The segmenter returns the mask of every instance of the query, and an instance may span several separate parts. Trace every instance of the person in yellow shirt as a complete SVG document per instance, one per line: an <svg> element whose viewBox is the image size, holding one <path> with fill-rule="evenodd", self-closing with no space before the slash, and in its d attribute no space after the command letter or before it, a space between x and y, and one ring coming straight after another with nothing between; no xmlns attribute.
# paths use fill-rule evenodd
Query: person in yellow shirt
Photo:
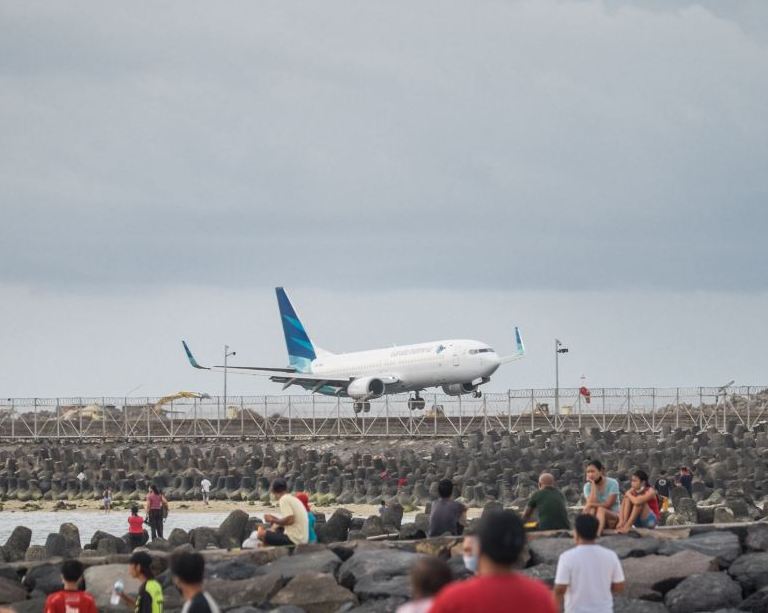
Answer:
<svg viewBox="0 0 768 613"><path fill-rule="evenodd" d="M280 517L270 514L264 514L264 521L272 526L270 530L266 529L263 525L258 528L258 537L264 545L273 546L306 544L309 540L309 524L307 511L300 500L288 493L288 488L285 479L277 478L272 482L271 489L272 493L279 503Z"/></svg>

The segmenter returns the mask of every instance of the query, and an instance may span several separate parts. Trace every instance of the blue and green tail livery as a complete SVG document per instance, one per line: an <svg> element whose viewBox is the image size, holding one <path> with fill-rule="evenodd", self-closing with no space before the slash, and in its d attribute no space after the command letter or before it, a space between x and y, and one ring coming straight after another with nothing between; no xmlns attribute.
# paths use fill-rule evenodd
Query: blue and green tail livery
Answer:
<svg viewBox="0 0 768 613"><path fill-rule="evenodd" d="M301 373L311 372L311 363L316 357L315 349L303 325L299 319L283 287L276 287L276 293L289 359L289 364Z"/></svg>

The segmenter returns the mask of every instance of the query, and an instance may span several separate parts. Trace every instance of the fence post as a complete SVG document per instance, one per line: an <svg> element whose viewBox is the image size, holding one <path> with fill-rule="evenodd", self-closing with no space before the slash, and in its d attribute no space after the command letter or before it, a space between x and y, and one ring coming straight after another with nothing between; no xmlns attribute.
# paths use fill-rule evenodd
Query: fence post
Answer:
<svg viewBox="0 0 768 613"><path fill-rule="evenodd" d="M15 406L15 400L11 400L11 410L10 414L11 426L11 439L15 438L15 413L16 415Z"/></svg>
<svg viewBox="0 0 768 613"><path fill-rule="evenodd" d="M60 438L60 400L58 397L56 400L56 428L57 438Z"/></svg>
<svg viewBox="0 0 768 613"><path fill-rule="evenodd" d="M264 438L266 439L268 436L268 431L269 427L268 420L268 398L266 395L263 397L264 401Z"/></svg>
<svg viewBox="0 0 768 613"><path fill-rule="evenodd" d="M79 412L78 429L78 439L82 441L83 431L83 422L82 424L84 403L82 398L80 398L79 401L80 408Z"/></svg>
<svg viewBox="0 0 768 613"><path fill-rule="evenodd" d="M487 397L484 393L482 397L483 401L483 432L486 436L488 432L487 413Z"/></svg>
<svg viewBox="0 0 768 613"><path fill-rule="evenodd" d="M627 388L626 392L627 408L627 428L628 432L631 432L631 405L630 388Z"/></svg>
<svg viewBox="0 0 768 613"><path fill-rule="evenodd" d="M128 431L129 433L128 424L128 408L127 397L124 397L123 412L124 415L123 420L124 433L123 434L125 440L128 440Z"/></svg>
<svg viewBox="0 0 768 613"><path fill-rule="evenodd" d="M654 434L656 431L656 425L655 427L656 419L655 421L656 413L656 406L655 402L656 398L656 388L652 388L652 414L651 429Z"/></svg>
<svg viewBox="0 0 768 613"><path fill-rule="evenodd" d="M703 388L699 386L699 400L700 398L699 407L699 430L703 430L703 414L704 410L703 397Z"/></svg>
<svg viewBox="0 0 768 613"><path fill-rule="evenodd" d="M577 395L577 399L578 421L578 427L580 431L582 427L582 394L579 392Z"/></svg>
<svg viewBox="0 0 768 613"><path fill-rule="evenodd" d="M679 429L679 423L680 401L680 390L679 388L680 387L676 388L676 402L675 419L676 429Z"/></svg>
<svg viewBox="0 0 768 613"><path fill-rule="evenodd" d="M292 438L292 405L291 400L292 396L288 395L288 436Z"/></svg>
<svg viewBox="0 0 768 613"><path fill-rule="evenodd" d="M38 400L36 397L34 400L33 416L33 420L34 438L36 442L38 438L37 410L37 406Z"/></svg>
<svg viewBox="0 0 768 613"><path fill-rule="evenodd" d="M336 395L336 402L337 424L337 437L341 438L341 431L340 408L340 397Z"/></svg>
<svg viewBox="0 0 768 613"><path fill-rule="evenodd" d="M315 408L315 397L314 392L311 396L312 419L312 438L314 439L317 435L316 427Z"/></svg>
<svg viewBox="0 0 768 613"><path fill-rule="evenodd" d="M511 415L511 391L509 388L507 392L508 402L508 433L511 433L512 427L511 420L512 422Z"/></svg>
<svg viewBox="0 0 768 613"><path fill-rule="evenodd" d="M746 399L746 426L747 430L751 430L750 417L750 409L751 393L751 389L748 385L747 390Z"/></svg>
<svg viewBox="0 0 768 613"><path fill-rule="evenodd" d="M437 436L438 430L438 420L437 397L436 392L433 396L433 430L434 436Z"/></svg>
<svg viewBox="0 0 768 613"><path fill-rule="evenodd" d="M240 401L241 407L240 415L241 419L241 438L245 438L244 425L244 399L241 395L241 403Z"/></svg>
<svg viewBox="0 0 768 613"><path fill-rule="evenodd" d="M102 434L104 439L106 439L106 421L107 417L106 404L106 399L102 396Z"/></svg>
<svg viewBox="0 0 768 613"><path fill-rule="evenodd" d="M389 396L385 396L385 432L386 436L389 436Z"/></svg>
<svg viewBox="0 0 768 613"><path fill-rule="evenodd" d="M147 429L147 441L151 440L150 439L150 414L149 401L149 397L146 397L145 400L146 421Z"/></svg>
<svg viewBox="0 0 768 613"><path fill-rule="evenodd" d="M532 387L530 391L531 403L531 432L533 432L535 428L535 408L536 410L534 390Z"/></svg>
<svg viewBox="0 0 768 613"><path fill-rule="evenodd" d="M462 395L460 394L458 395L459 417L459 435L462 436L464 435L463 427L462 404Z"/></svg>
<svg viewBox="0 0 768 613"><path fill-rule="evenodd" d="M606 420L605 406L606 402L606 395L605 388L602 388L602 432L605 432L607 427Z"/></svg>

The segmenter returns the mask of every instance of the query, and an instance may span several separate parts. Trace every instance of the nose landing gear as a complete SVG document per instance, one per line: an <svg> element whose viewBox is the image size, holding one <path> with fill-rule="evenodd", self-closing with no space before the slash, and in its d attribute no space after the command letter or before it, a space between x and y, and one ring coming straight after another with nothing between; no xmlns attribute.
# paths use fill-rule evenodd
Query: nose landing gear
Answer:
<svg viewBox="0 0 768 613"><path fill-rule="evenodd" d="M482 397L482 392L478 389L477 389L472 392L472 397L474 398L478 398Z"/></svg>
<svg viewBox="0 0 768 613"><path fill-rule="evenodd" d="M356 414L358 414L362 412L366 413L370 412L370 402L365 401L363 402L353 402L353 409Z"/></svg>

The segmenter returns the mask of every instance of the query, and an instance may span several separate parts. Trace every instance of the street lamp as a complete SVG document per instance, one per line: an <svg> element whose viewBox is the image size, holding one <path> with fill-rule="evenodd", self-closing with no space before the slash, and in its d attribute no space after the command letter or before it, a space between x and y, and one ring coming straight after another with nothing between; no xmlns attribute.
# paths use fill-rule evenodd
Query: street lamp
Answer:
<svg viewBox="0 0 768 613"><path fill-rule="evenodd" d="M559 402L559 355L562 354L568 353L568 348L562 344L559 339L555 339L555 375L556 379L555 394L555 415L559 415L560 411Z"/></svg>
<svg viewBox="0 0 768 613"><path fill-rule="evenodd" d="M226 417L227 405L227 376L228 358L237 354L233 351L231 352L229 351L230 347L226 344L224 347L224 381L223 400L225 415ZM219 434L220 432L220 423L219 425ZM219 420L220 422L220 415Z"/></svg>

